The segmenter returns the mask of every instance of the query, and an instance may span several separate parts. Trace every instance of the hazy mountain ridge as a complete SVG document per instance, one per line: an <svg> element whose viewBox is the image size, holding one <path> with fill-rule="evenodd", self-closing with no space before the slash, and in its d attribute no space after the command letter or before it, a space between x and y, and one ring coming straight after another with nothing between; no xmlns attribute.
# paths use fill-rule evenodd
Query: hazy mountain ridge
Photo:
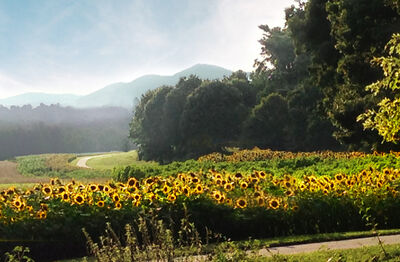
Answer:
<svg viewBox="0 0 400 262"><path fill-rule="evenodd" d="M12 106L21 106L29 104L34 107L38 106L42 103L47 105L59 103L65 106L71 106L76 104L76 102L80 97L79 95L67 94L52 94L36 92L29 92L31 93L26 93L19 95L3 99L0 99L0 105L7 106L7 107Z"/></svg>
<svg viewBox="0 0 400 262"><path fill-rule="evenodd" d="M175 85L181 77L187 77L191 75L196 75L202 79L221 79L225 76L228 76L233 72L219 66L203 64L198 64L169 76L164 76L151 74L142 76L128 83L114 83L87 95L81 96L70 94L60 94L32 93L28 93L3 99L0 99L0 105L7 106L20 106L30 104L35 107L42 103L48 105L58 103L63 106L72 106L81 108L111 106L118 106L130 109L134 106L134 100L139 98L148 90L157 88L163 85Z"/></svg>

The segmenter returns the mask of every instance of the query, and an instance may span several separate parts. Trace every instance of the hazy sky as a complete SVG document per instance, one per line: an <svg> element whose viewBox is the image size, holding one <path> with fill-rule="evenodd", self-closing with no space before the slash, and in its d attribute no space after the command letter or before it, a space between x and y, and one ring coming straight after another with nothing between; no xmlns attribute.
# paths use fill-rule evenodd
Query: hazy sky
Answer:
<svg viewBox="0 0 400 262"><path fill-rule="evenodd" d="M295 3L293 0L120 0L116 1L100 0L0 0L0 98L30 92L87 94L115 82L129 82L139 76L150 73L166 75L172 74L198 63L214 64L232 70L252 71L254 61L260 53L260 46L257 41L262 37L262 32L257 25L284 26L284 9Z"/></svg>

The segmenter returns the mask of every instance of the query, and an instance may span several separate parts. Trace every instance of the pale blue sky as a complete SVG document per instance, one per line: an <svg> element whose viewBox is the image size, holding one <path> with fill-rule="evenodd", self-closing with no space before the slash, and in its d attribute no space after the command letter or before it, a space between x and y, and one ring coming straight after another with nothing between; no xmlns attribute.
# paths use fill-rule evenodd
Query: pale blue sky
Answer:
<svg viewBox="0 0 400 262"><path fill-rule="evenodd" d="M251 72L254 61L261 50L258 41L262 36L262 32L257 25L284 26L284 9L295 2L291 0L115 0L0 0L0 98L30 92L87 94L115 82L128 82L139 76L151 73L169 75L198 63L214 64L233 70L242 69Z"/></svg>

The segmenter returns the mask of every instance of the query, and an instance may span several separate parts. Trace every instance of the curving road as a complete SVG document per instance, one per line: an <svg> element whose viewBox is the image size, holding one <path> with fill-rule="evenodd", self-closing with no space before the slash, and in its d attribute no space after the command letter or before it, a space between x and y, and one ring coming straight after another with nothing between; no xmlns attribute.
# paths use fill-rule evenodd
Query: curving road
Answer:
<svg viewBox="0 0 400 262"><path fill-rule="evenodd" d="M108 157L110 157L116 154L105 154L103 155L89 156L80 158L77 163L76 165L79 167L86 168L92 168L88 166L87 165L87 161L93 158Z"/></svg>

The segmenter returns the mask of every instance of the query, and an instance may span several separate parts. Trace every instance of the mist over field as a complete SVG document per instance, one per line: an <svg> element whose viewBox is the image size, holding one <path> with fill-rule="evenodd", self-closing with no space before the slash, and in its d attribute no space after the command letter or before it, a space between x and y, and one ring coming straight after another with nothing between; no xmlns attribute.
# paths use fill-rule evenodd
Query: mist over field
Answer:
<svg viewBox="0 0 400 262"><path fill-rule="evenodd" d="M400 256L400 0L204 0L198 1L166 0L28 0L22 1L0 0L0 259L35 261L188 261L202 259L213 261L392 261ZM353 238L374 236L342 243L370 243L373 238L377 246L348 252L320 248L317 253L289 256L272 255L271 245L284 245ZM381 234L397 234L392 246L383 245Z"/></svg>

